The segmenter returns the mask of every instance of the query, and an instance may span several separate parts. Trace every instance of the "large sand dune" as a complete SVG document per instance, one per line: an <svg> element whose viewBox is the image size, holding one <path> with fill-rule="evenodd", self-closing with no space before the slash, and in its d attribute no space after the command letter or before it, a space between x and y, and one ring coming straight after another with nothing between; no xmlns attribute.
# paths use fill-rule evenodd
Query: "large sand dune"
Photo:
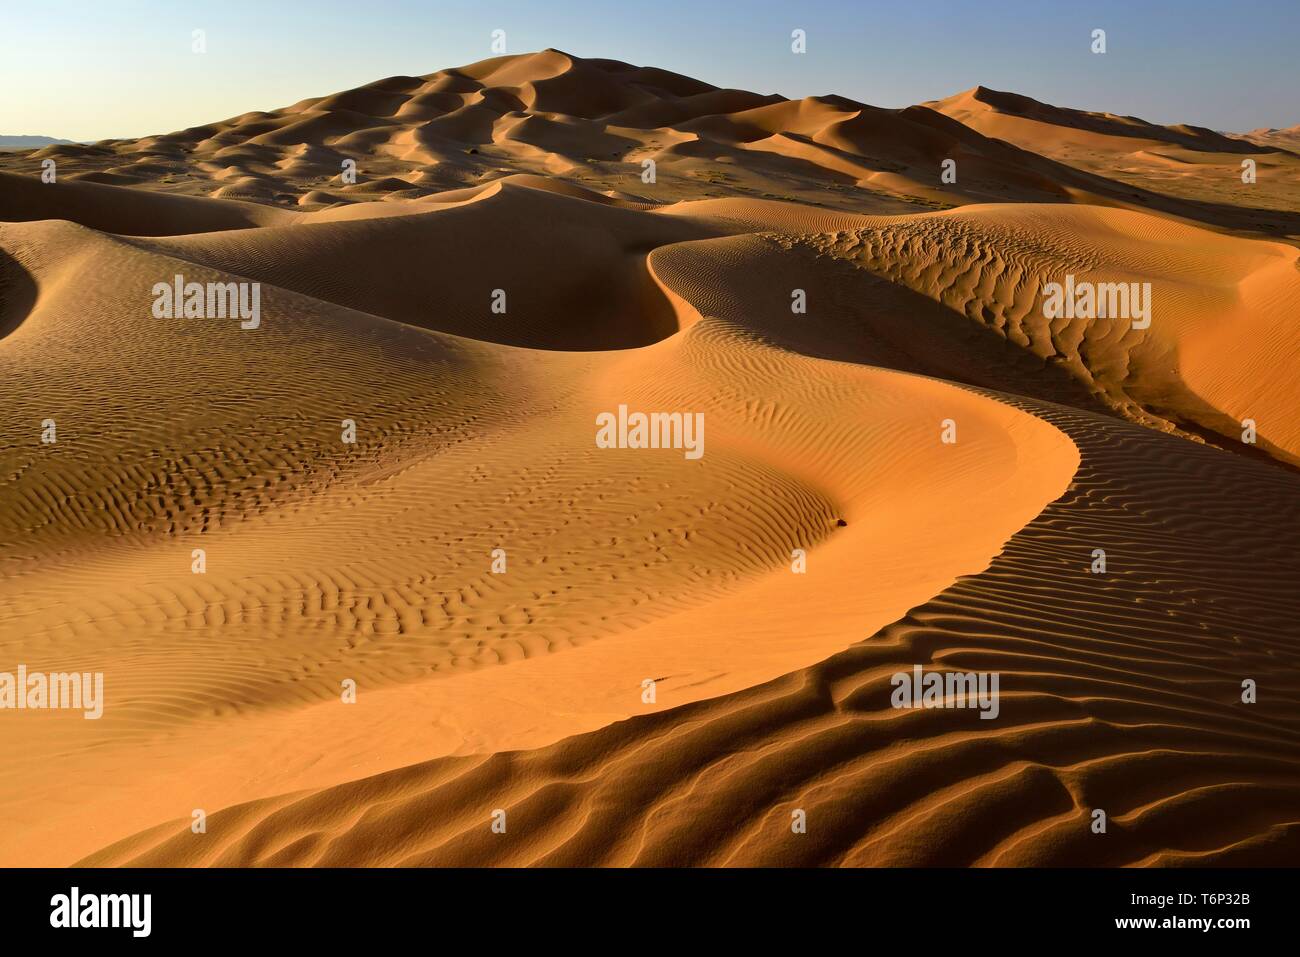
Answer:
<svg viewBox="0 0 1300 957"><path fill-rule="evenodd" d="M1300 853L1300 432L1294 371L1300 352L1300 262L1285 196L1258 209L1130 185L1039 141L1032 124L1066 127L1077 141L1253 155L1253 144L1190 128L1171 132L982 92L895 112L828 95L799 101L715 88L684 76L547 50L369 86L145 140L49 147L0 159L0 367L6 391L0 451L0 670L104 672L105 713L0 711L0 864L1076 864L1283 863ZM891 708L891 675L918 667L1001 675L1000 714ZM704 415L704 452L598 447L596 416L623 407ZM178 275L199 283L260 283L260 320L155 318L152 289ZM1047 284L1150 284L1150 321L1045 313ZM939 163L954 155L967 176L942 184ZM40 182L41 158L56 159L59 182ZM1098 807L1111 819L1106 835L1089 830Z"/></svg>
<svg viewBox="0 0 1300 957"><path fill-rule="evenodd" d="M1061 108L1019 95L978 87L924 105L990 137L1010 143L1077 168L1165 196L1194 201L1196 212L1184 211L1191 217L1277 235L1295 235L1300 229L1296 211L1300 204L1300 141L1291 130L1260 130L1238 137L1187 124L1163 126L1134 117ZM1246 183L1241 176L1246 160L1254 164L1255 180ZM1179 212L1178 206L1160 206L1164 211Z"/></svg>

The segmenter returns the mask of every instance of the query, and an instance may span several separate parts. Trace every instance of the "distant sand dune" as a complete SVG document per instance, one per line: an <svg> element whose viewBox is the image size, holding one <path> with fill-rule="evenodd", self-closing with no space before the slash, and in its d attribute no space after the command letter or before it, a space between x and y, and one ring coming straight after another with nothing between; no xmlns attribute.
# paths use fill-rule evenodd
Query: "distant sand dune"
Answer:
<svg viewBox="0 0 1300 957"><path fill-rule="evenodd" d="M649 198L777 197L856 211L867 201L881 213L987 202L1069 202L1148 209L1214 226L1280 238L1300 235L1300 157L1285 149L1192 127L1164 127L1131 118L1063 109L983 88L899 111L876 108L838 95L796 99L723 89L662 70L548 51L503 57L419 77L390 77L347 91L143 139L49 146L37 151L0 155L0 170L34 175L45 157L57 159L63 180L146 186L174 195L202 195L268 206L253 225L270 225L270 210L316 209L363 198L399 202L517 174L563 175L605 193L639 177L646 159L657 163L655 182L638 184ZM164 235L179 231L145 223L165 214L157 197L113 231L94 205L80 211L61 201L49 214L111 231ZM1253 155L1262 170L1258 187L1242 191L1238 163ZM196 223L239 217L232 208L189 212ZM941 179L941 163L956 162L956 181ZM356 163L356 183L345 180L343 161ZM21 218L41 218L24 197ZM1190 156L1199 170L1191 172L1177 162Z"/></svg>
<svg viewBox="0 0 1300 957"><path fill-rule="evenodd" d="M1217 216L1181 213L1206 222L1230 223L1239 229L1258 229L1264 223L1278 226L1261 230L1294 237L1300 230L1296 215L1300 194L1300 139L1281 131L1263 135L1233 136L1186 124L1163 126L1134 117L1067 109L1046 104L1024 96L978 87L924 105L990 137L1002 140L1074 167L1180 199L1217 204ZM1258 180L1248 184L1241 179L1243 160L1249 158L1257 165ZM1177 212L1177 206L1165 206L1162 211Z"/></svg>

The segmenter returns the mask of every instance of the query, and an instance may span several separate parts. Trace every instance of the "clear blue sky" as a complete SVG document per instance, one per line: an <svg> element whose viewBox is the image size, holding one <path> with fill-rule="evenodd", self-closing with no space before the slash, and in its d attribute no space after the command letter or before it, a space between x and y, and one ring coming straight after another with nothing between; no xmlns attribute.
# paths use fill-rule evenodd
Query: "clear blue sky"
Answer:
<svg viewBox="0 0 1300 957"><path fill-rule="evenodd" d="M1233 131L1300 123L1300 0L1144 0L1077 2L1058 0L636 0L313 0L4 0L0 20L0 133L46 135L82 140L162 133L259 109L272 109L395 74L423 74L489 57L490 31L504 29L511 53L555 47L580 56L605 57L670 69L720 85L791 96L836 93L879 106L898 107L945 96L978 84L1025 94L1058 105L1136 115L1160 124L1184 122ZM1088 52L1092 29L1106 29L1109 49L1103 57ZM799 27L809 35L807 55L790 53L790 32ZM190 51L191 30L206 29L209 52L199 57Z"/></svg>

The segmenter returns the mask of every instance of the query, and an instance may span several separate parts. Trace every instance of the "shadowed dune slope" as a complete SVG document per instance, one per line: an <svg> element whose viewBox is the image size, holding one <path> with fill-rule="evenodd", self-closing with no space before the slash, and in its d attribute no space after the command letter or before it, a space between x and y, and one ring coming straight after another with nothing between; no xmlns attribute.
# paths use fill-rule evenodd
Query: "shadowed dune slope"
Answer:
<svg viewBox="0 0 1300 957"><path fill-rule="evenodd" d="M1252 421L1259 434L1255 447L1291 464L1300 463L1300 422L1296 420L1294 389L1283 370L1300 361L1300 253L1289 245L1233 239L1138 212L1080 207L986 206L802 239L820 255L830 254L932 299L1078 382L1091 396L1114 411L1158 427L1182 428L1240 450L1243 422ZM1063 286L1069 276L1075 285L1093 284L1099 298L1128 309L1118 317L1047 317L1046 290L1051 282Z"/></svg>
<svg viewBox="0 0 1300 957"><path fill-rule="evenodd" d="M668 218L505 182L460 205L411 207L401 216L303 224L225 234L190 236L139 243L148 249L412 325L509 345L580 351L627 348L658 341L679 329L680 317L651 281L643 260L654 247L717 234L682 218Z"/></svg>
<svg viewBox="0 0 1300 957"><path fill-rule="evenodd" d="M288 214L266 206L143 190L135 190L90 182L41 182L39 175L21 175L0 170L0 218L9 222L58 219L72 221L99 230L127 235L156 236L185 234L263 226L285 221Z"/></svg>

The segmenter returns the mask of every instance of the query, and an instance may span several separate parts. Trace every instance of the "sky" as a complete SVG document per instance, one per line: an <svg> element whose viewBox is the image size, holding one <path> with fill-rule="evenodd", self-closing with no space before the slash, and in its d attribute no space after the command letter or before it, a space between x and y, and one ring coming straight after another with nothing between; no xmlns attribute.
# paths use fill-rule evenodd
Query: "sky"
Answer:
<svg viewBox="0 0 1300 957"><path fill-rule="evenodd" d="M611 58L680 72L716 85L795 97L833 93L881 107L900 107L942 97L978 85L1024 94L1054 105L1132 115L1157 123L1188 123L1229 131L1300 124L1300 0L1092 0L648 0L39 0L0 0L0 135L45 135L81 141L165 133L254 111L273 109L395 75L420 75L490 57L493 30L505 30L506 53L521 53L552 47L578 56ZM791 30L806 31L807 53L791 53ZM1092 30L1105 29L1107 53L1091 53ZM207 52L192 52L192 30L205 30Z"/></svg>

